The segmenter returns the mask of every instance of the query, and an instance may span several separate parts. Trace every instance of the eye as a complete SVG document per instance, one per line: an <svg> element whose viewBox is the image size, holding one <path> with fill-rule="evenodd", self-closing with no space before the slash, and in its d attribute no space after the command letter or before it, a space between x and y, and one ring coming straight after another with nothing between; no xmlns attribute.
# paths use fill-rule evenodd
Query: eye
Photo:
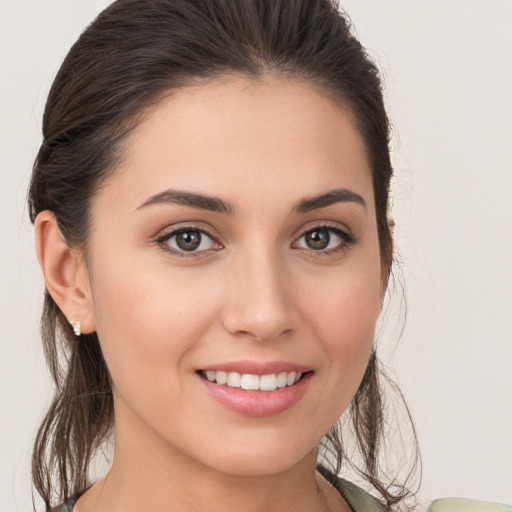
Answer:
<svg viewBox="0 0 512 512"><path fill-rule="evenodd" d="M320 251L326 252L340 250L355 241L352 235L338 228L326 226L320 226L306 232L294 243L294 247L321 252Z"/></svg>
<svg viewBox="0 0 512 512"><path fill-rule="evenodd" d="M173 231L164 235L156 241L167 250L173 253L183 255L186 253L198 253L204 251L221 248L221 246L209 235L204 231L196 228L185 227Z"/></svg>

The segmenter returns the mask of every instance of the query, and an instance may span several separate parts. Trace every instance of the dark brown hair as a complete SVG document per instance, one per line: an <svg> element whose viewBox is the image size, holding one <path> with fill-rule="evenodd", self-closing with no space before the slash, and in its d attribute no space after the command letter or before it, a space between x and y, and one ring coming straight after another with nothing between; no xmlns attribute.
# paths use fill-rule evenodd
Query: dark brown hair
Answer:
<svg viewBox="0 0 512 512"><path fill-rule="evenodd" d="M91 198L115 168L123 153L123 142L144 116L166 94L197 81L208 81L223 75L236 74L252 79L268 74L306 81L347 106L351 111L364 140L372 172L382 267L391 268L392 244L387 215L388 196L392 170L389 154L389 124L384 105L378 71L352 33L347 19L332 0L118 0L105 9L83 33L70 50L55 79L48 98L43 119L43 141L34 165L28 200L31 221L43 210L52 210L67 244L87 250ZM113 400L108 372L96 333L83 335L79 340L73 337L66 318L46 291L41 327L45 353L57 392L37 434L32 463L34 485L47 507L85 489L89 485L88 472L91 461L113 427ZM388 508L401 501L407 494L405 487L386 480L379 464L379 450L382 440L384 408L379 381L379 364L374 351L361 384L347 412L361 457L358 472L374 487ZM326 450L335 454L334 472L349 460L336 426L324 439Z"/></svg>

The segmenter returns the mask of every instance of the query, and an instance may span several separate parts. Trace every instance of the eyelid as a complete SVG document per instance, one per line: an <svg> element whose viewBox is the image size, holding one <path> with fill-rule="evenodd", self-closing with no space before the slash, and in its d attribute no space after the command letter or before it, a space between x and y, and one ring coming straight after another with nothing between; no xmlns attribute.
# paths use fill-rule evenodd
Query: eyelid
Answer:
<svg viewBox="0 0 512 512"><path fill-rule="evenodd" d="M327 254L345 249L357 242L356 238L348 228L342 227L338 224L334 224L326 221L320 221L310 226L305 229L301 230L301 234L294 239L292 246L307 234L316 230L325 230L333 232L344 241L336 247L328 249L321 249L317 250L304 247L299 247L297 249L309 251L314 254Z"/></svg>
<svg viewBox="0 0 512 512"><path fill-rule="evenodd" d="M155 243L162 247L162 249L174 255L191 258L203 256L212 251L219 250L218 248L212 249L205 249L197 251L192 251L180 250L170 246L167 242L170 238L174 237L184 232L191 231L196 231L207 237L221 249L224 245L218 241L218 236L207 229L191 223L186 223L176 226L169 227L160 231L154 238Z"/></svg>
<svg viewBox="0 0 512 512"><path fill-rule="evenodd" d="M316 221L309 222L303 225L295 231L296 234L294 239L296 240L305 234L316 229L326 229L341 232L348 236L355 239L355 236L349 228L345 225L339 222L326 220L314 220Z"/></svg>
<svg viewBox="0 0 512 512"><path fill-rule="evenodd" d="M174 255L191 258L204 256L212 252L224 248L223 243L219 241L220 236L209 229L191 222L178 225L170 226L159 232L153 239L159 245L166 251ZM307 251L317 255L334 253L346 249L358 240L349 229L337 223L326 221L318 221L313 224L301 229L300 235L295 237L292 244L292 248ZM204 249L197 251L189 251L177 249L166 243L168 239L188 231L197 231L211 239L218 247L210 249ZM327 249L315 249L304 247L293 247L303 237L311 231L322 229L332 232L338 237L342 239L338 246Z"/></svg>

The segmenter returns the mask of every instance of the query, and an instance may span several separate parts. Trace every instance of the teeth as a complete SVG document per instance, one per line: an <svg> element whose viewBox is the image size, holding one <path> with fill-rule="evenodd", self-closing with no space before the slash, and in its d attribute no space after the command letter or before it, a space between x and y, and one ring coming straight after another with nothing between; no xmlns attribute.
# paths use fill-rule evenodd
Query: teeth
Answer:
<svg viewBox="0 0 512 512"><path fill-rule="evenodd" d="M247 374L243 374L241 377L240 386L242 389L249 390L259 390L260 388L260 377L256 375Z"/></svg>
<svg viewBox="0 0 512 512"><path fill-rule="evenodd" d="M295 384L302 377L302 373L294 372L282 372L278 374L270 374L261 376L250 374L241 374L237 372L207 371L202 374L211 382L215 382L221 385L227 385L228 387L239 388L246 390L250 390L273 391L279 388L283 388Z"/></svg>
<svg viewBox="0 0 512 512"><path fill-rule="evenodd" d="M214 374L214 378L213 380L211 379L207 376L208 379L214 381L215 381L219 384L223 385L227 383L227 373L225 372L219 371L217 372L211 372Z"/></svg>
<svg viewBox="0 0 512 512"><path fill-rule="evenodd" d="M287 383L287 373L285 372L283 372L277 375L277 386L278 388L282 388L286 387Z"/></svg>
<svg viewBox="0 0 512 512"><path fill-rule="evenodd" d="M276 389L277 387L277 378L275 374L272 374L268 375L264 375L260 377L260 390L267 391L272 391Z"/></svg>
<svg viewBox="0 0 512 512"><path fill-rule="evenodd" d="M227 375L227 385L230 387L240 387L241 383L241 374L240 374L236 372L229 372Z"/></svg>

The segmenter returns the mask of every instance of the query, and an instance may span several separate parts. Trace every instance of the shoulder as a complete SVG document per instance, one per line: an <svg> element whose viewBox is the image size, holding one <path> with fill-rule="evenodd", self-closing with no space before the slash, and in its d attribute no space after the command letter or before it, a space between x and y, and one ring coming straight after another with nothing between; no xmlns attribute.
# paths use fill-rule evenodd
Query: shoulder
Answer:
<svg viewBox="0 0 512 512"><path fill-rule="evenodd" d="M489 502L476 501L462 498L444 498L433 501L427 512L512 512L512 505Z"/></svg>
<svg viewBox="0 0 512 512"><path fill-rule="evenodd" d="M64 503L51 511L53 512L72 512L75 503L76 503L77 499L76 497L68 499L68 500Z"/></svg>
<svg viewBox="0 0 512 512"><path fill-rule="evenodd" d="M333 475L331 472L318 465L317 470L334 486L347 502L354 512L386 512L386 507L373 496L353 483ZM512 504L506 504L490 502L485 502L461 498L442 498L432 502L426 512L512 512Z"/></svg>
<svg viewBox="0 0 512 512"><path fill-rule="evenodd" d="M60 506L58 506L55 510L54 508L52 512L72 512L73 505L72 504L68 504L68 502L67 502Z"/></svg>
<svg viewBox="0 0 512 512"><path fill-rule="evenodd" d="M354 512L385 512L385 508L375 497L356 485L335 475L321 465L317 465L317 470L342 496Z"/></svg>
<svg viewBox="0 0 512 512"><path fill-rule="evenodd" d="M337 489L345 499L354 512L385 512L385 507L374 497L356 485L350 482L340 478L338 478L334 484Z"/></svg>

